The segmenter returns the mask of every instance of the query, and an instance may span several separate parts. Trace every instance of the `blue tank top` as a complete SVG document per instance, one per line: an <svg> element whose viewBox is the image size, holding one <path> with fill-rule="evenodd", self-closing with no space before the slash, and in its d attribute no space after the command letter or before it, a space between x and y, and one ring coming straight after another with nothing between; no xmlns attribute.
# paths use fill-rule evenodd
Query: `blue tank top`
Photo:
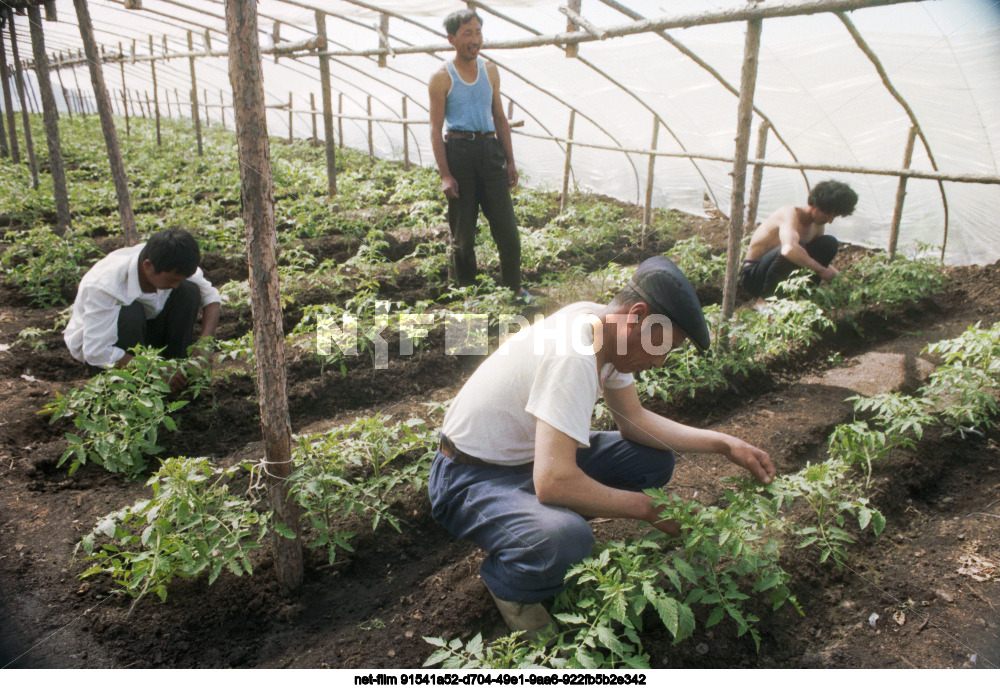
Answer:
<svg viewBox="0 0 1000 689"><path fill-rule="evenodd" d="M493 90L488 77L484 60L477 57L477 80L471 84L464 82L450 60L446 62L447 67L452 83L446 97L445 118L445 131L455 130L487 133L495 130L492 111Z"/></svg>

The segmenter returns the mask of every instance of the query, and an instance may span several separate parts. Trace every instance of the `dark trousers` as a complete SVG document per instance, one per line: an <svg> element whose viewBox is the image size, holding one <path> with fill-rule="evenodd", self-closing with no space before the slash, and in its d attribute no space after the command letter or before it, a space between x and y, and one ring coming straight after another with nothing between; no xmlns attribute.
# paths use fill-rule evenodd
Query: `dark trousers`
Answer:
<svg viewBox="0 0 1000 689"><path fill-rule="evenodd" d="M767 297L772 295L779 284L786 279L798 266L780 254L780 246L768 252L758 260L745 260L740 270L739 281L742 288L751 295L757 297ZM839 242L834 236L822 235L802 246L811 257L825 267L830 265L839 250ZM820 281L819 276L814 274L813 279L817 285Z"/></svg>
<svg viewBox="0 0 1000 689"><path fill-rule="evenodd" d="M192 281L184 280L177 288L173 289L164 306L163 310L154 318L147 320L143 305L137 301L121 308L118 319L118 340L115 346L126 351L140 344L156 348L165 348L162 357L169 359L187 358L189 347L194 343L194 327L201 300L200 290Z"/></svg>
<svg viewBox="0 0 1000 689"><path fill-rule="evenodd" d="M521 286L520 263L520 240L508 183L505 154L499 141L493 138L471 140L455 139L445 143L449 170L458 183L459 199L449 199L448 214L451 233L452 255L456 278L461 286L472 284L478 273L474 246L480 207L487 220L500 257L502 283L517 293Z"/></svg>
<svg viewBox="0 0 1000 689"><path fill-rule="evenodd" d="M516 466L473 466L454 461L439 451L434 459L428 483L433 517L454 535L474 542L488 553L480 568L481 577L494 595L503 600L525 603L538 602L562 590L566 573L571 566L590 554L595 539L586 518L568 508L541 504L535 494L531 464ZM661 487L671 479L675 461L673 452L651 448L623 439L620 432L594 432L590 434L590 447L577 449L577 464L589 477L614 488L638 492L648 488Z"/></svg>

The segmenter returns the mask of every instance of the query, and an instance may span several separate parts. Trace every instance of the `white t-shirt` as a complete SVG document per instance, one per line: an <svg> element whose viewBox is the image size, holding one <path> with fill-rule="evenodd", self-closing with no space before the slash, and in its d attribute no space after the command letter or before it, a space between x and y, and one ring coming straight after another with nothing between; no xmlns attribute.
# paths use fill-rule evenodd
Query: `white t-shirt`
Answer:
<svg viewBox="0 0 1000 689"><path fill-rule="evenodd" d="M155 318L162 310L172 290L167 289L145 294L140 287L138 268L138 256L145 243L112 251L91 268L82 279L73 305L71 318L64 333L64 340L72 356L93 366L110 367L125 355L125 351L114 346L118 339L117 322L120 309L136 301L143 305L147 319ZM221 300L219 293L204 276L199 267L189 279L200 289L202 307Z"/></svg>
<svg viewBox="0 0 1000 689"><path fill-rule="evenodd" d="M596 303L578 302L568 306L513 336L481 364L461 389L445 417L442 431L462 452L489 462L504 465L521 465L534 460L536 422L540 419L572 438L582 447L588 447L594 406L605 388L623 388L635 382L631 374L619 372L609 363L598 372L591 324L602 307Z"/></svg>

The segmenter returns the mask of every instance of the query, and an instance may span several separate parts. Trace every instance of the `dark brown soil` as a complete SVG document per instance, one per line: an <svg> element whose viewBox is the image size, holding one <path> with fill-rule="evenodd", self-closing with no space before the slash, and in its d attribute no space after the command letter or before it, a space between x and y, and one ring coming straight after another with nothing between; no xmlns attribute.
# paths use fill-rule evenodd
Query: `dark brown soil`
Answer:
<svg viewBox="0 0 1000 689"><path fill-rule="evenodd" d="M77 580L84 563L71 557L75 543L104 515L144 495L144 486L88 465L72 476L55 465L65 446L63 424L50 425L37 411L57 393L84 384L88 372L67 355L57 332L42 338L47 348L37 352L14 339L26 327L50 327L58 311L28 308L0 285L0 343L14 345L0 357L0 666L73 668L148 667L279 667L416 668L433 652L422 636L498 636L504 628L476 572L483 553L450 537L430 517L425 493L407 493L393 507L403 530L359 531L353 554L343 553L331 567L323 553L308 550L304 584L290 593L276 583L268 548L258 551L252 578L223 574L211 587L205 578L171 583L167 603L146 598L126 620L130 600L111 593L109 579ZM773 613L763 601L752 603L762 638L760 650L724 622L678 644L652 619L642 639L654 667L1000 667L1000 433L956 438L929 433L914 451L899 452L874 475L873 500L889 522L881 538L862 537L843 572L819 562L815 553L790 550L784 555L803 617L787 606ZM849 368L858 356L872 352L917 357L926 343L954 336L978 320L989 326L1000 318L1000 263L989 266L950 269L947 292L889 316L867 316L861 333L844 328L760 377L735 381L726 389L661 411L686 422L732 432L768 450L782 473L820 459L831 427L850 418L849 390L814 380L833 366ZM453 396L478 359L443 355L438 332L425 349L410 357L391 356L388 369L374 370L369 362L350 362L346 376L290 351L289 386L291 421L297 431L380 411L401 414ZM178 415L180 431L166 439L168 455L210 456L224 464L261 455L254 382L236 369ZM710 503L731 468L719 456L681 456L671 489ZM207 256L206 271L216 282L245 278L245 263ZM594 526L600 538L621 538L642 530L625 520L602 520ZM404 301L430 297L414 277L385 288ZM313 243L318 254L339 258L357 247L347 240ZM239 333L249 328L249 313L242 311L229 327ZM397 258L413 249L395 240Z"/></svg>

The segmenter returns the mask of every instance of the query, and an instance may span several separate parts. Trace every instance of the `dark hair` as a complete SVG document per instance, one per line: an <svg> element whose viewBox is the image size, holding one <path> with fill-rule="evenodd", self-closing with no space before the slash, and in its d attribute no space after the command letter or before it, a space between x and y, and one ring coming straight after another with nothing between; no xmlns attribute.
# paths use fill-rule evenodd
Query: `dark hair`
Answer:
<svg viewBox="0 0 1000 689"><path fill-rule="evenodd" d="M478 15L474 9L469 8L453 12L446 17L443 23L448 35L455 36L462 25L474 19L478 20L482 24L482 18Z"/></svg>
<svg viewBox="0 0 1000 689"><path fill-rule="evenodd" d="M859 196L846 184L832 180L827 180L814 186L809 195L808 200L809 205L816 207L826 213L842 216L852 215Z"/></svg>
<svg viewBox="0 0 1000 689"><path fill-rule="evenodd" d="M138 258L140 264L146 259L150 260L156 273L169 272L175 272L189 277L194 274L200 264L200 251L197 242L191 233L182 229L164 229L152 235L141 251Z"/></svg>

